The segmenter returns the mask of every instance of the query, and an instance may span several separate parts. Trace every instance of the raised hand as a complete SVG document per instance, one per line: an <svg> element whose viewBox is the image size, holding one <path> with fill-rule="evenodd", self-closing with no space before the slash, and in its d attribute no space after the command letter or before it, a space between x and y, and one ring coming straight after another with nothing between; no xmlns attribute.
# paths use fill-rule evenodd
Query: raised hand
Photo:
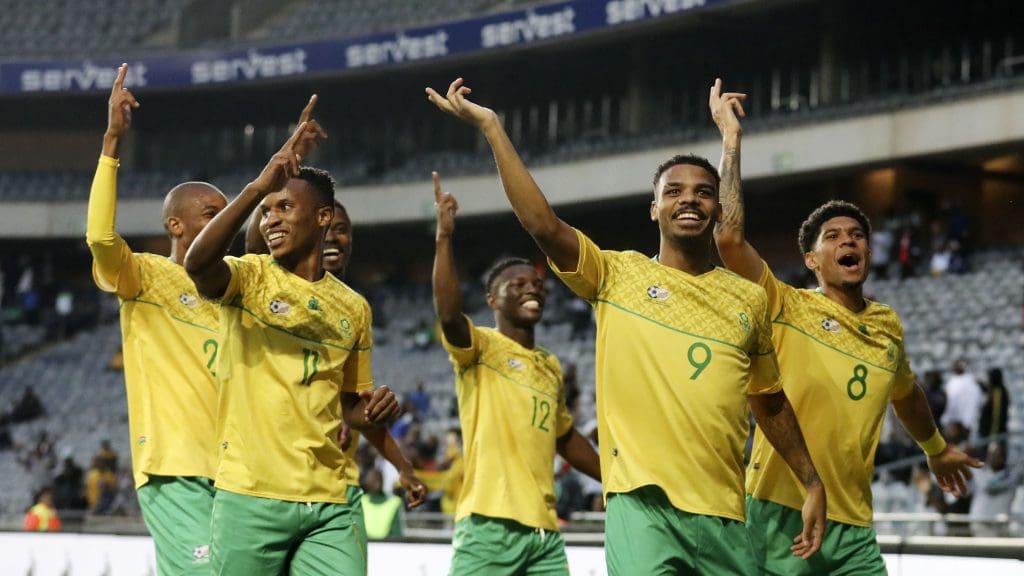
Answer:
<svg viewBox="0 0 1024 576"><path fill-rule="evenodd" d="M415 508L421 505L425 500L427 492L427 488L420 478L418 478L412 470L408 469L400 473L399 480L406 493L406 497L409 508Z"/></svg>
<svg viewBox="0 0 1024 576"><path fill-rule="evenodd" d="M747 94L730 92L722 93L722 80L718 77L710 90L709 103L712 117L722 136L738 135L743 131L738 118L746 117L742 104L743 100L747 99Z"/></svg>
<svg viewBox="0 0 1024 576"><path fill-rule="evenodd" d="M308 137L307 134L312 134L314 140L319 134L310 128L308 122L302 122L282 147L270 160L258 177L250 185L263 195L280 190L284 187L288 179L297 176L299 172L299 166L303 156L298 153L299 142Z"/></svg>
<svg viewBox="0 0 1024 576"><path fill-rule="evenodd" d="M436 234L438 238L447 237L451 237L454 231L454 217L458 210L458 204L455 198L451 194L442 191L439 176L435 170L432 174L434 187L435 207L437 222L437 229Z"/></svg>
<svg viewBox="0 0 1024 576"><path fill-rule="evenodd" d="M301 113L298 121L299 125L306 124L308 128L296 145L295 148L295 153L301 157L306 158L318 143L317 138L328 139L328 134L312 116L313 111L318 101L318 96L314 93Z"/></svg>
<svg viewBox="0 0 1024 576"><path fill-rule="evenodd" d="M949 492L958 497L967 493L967 482L973 475L970 468L981 468L983 463L971 457L951 444L947 444L946 448L939 454L928 457L928 465L935 476L938 484L943 491Z"/></svg>
<svg viewBox="0 0 1024 576"><path fill-rule="evenodd" d="M139 108L140 104L134 96L124 85L128 69L127 64L122 64L118 70L118 74L113 85L108 103L108 123L104 139L103 154L116 158L118 140L130 129L132 116L131 112L133 108Z"/></svg>
<svg viewBox="0 0 1024 576"><path fill-rule="evenodd" d="M429 86L425 90L429 101L436 105L439 109L461 120L478 128L482 128L489 122L497 119L496 113L492 110L474 103L466 98L472 91L468 86L464 86L463 78L458 78L451 83L445 96L442 96Z"/></svg>

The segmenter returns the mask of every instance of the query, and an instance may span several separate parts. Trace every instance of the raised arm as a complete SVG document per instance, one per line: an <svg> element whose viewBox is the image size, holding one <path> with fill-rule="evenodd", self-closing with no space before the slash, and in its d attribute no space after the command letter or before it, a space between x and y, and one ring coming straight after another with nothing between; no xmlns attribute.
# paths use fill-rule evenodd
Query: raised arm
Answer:
<svg viewBox="0 0 1024 576"><path fill-rule="evenodd" d="M775 393L749 395L748 400L754 417L765 436L790 467L808 493L802 510L803 532L794 539L794 544L791 548L794 554L806 559L815 553L821 546L824 534L827 509L825 490L810 456L801 430L792 407L784 392L780 391Z"/></svg>
<svg viewBox="0 0 1024 576"><path fill-rule="evenodd" d="M721 93L721 79L716 79L709 96L709 105L713 118L722 136L723 150L719 169L721 178L719 194L722 208L722 217L715 227L715 239L720 256L728 269L754 282L758 282L763 270L763 260L745 237L745 219L740 172L740 154L742 131L739 118L746 116L741 103L747 96L741 93Z"/></svg>
<svg viewBox="0 0 1024 576"><path fill-rule="evenodd" d="M115 231L116 203L116 183L118 164L118 152L121 139L130 127L133 108L139 108L139 103L123 84L127 73L127 64L122 64L113 85L108 104L108 124L103 139L101 154L90 192L87 217L86 241L94 258L94 276L99 287L124 298L129 298L138 294L141 284L137 267L131 264L131 252L126 243Z"/></svg>
<svg viewBox="0 0 1024 576"><path fill-rule="evenodd" d="M289 178L297 175L302 157L295 151L301 141L316 137L320 134L307 123L302 123L274 156L270 160L257 179L248 184L239 195L228 204L226 208L215 216L196 238L186 255L184 265L200 293L207 298L219 298L224 294L231 277L230 269L223 259L229 249L233 239L248 217L267 194L282 189Z"/></svg>
<svg viewBox="0 0 1024 576"><path fill-rule="evenodd" d="M269 254L270 250L259 228L261 216L257 207L250 216L244 240L246 254ZM309 123L307 130L311 129L316 132L319 137L328 138L326 133L312 116L313 111L318 100L318 96L313 94L301 113L297 124ZM307 158L317 144L317 139L307 138L299 141L294 150L298 157Z"/></svg>
<svg viewBox="0 0 1024 576"><path fill-rule="evenodd" d="M561 271L575 270L579 256L579 241L573 228L557 217L516 151L495 112L469 101L466 97L472 90L464 85L462 78L458 78L450 85L446 96L442 96L431 88L426 88L428 99L443 111L475 127L481 131L492 149L505 192L516 216L541 249Z"/></svg>
<svg viewBox="0 0 1024 576"><path fill-rule="evenodd" d="M454 231L454 217L458 209L458 203L452 195L442 191L438 173L432 172L433 179L437 225L435 244L435 257L432 278L435 310L446 340L451 344L460 348L467 348L472 344L469 324L463 313L461 288L455 266L452 245L452 235Z"/></svg>
<svg viewBox="0 0 1024 576"><path fill-rule="evenodd" d="M939 486L944 490L960 497L967 492L967 482L972 476L971 468L980 468L982 463L963 452L954 446L946 443L934 421L925 393L918 384L914 384L912 391L904 397L892 401L894 411L903 425L927 455L929 467L935 475Z"/></svg>

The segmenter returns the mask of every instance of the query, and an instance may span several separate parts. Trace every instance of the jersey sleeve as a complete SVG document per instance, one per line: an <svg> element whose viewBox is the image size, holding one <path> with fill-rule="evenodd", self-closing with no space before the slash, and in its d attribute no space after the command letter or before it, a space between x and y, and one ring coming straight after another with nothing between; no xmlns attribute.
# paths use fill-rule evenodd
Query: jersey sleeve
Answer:
<svg viewBox="0 0 1024 576"><path fill-rule="evenodd" d="M891 400L898 400L904 398L912 392L916 383L916 379L908 360L903 343L901 338L898 348L898 355L899 359L891 395Z"/></svg>
<svg viewBox="0 0 1024 576"><path fill-rule="evenodd" d="M475 362L482 352L482 340L481 335L468 316L464 316L468 325L471 342L469 346L464 348L456 346L449 342L441 329L441 341L444 348L448 353L453 363L460 367L465 367Z"/></svg>
<svg viewBox="0 0 1024 576"><path fill-rule="evenodd" d="M220 299L226 302L237 296L245 295L247 286L251 286L258 281L258 277L260 273L260 267L258 256L252 255L246 255L241 257L236 257L228 256L223 259L228 265L231 277L223 295Z"/></svg>
<svg viewBox="0 0 1024 576"><path fill-rule="evenodd" d="M772 326L769 314L769 307L766 301L759 298L754 308L755 321L753 325L752 345L748 352L750 360L750 377L747 394L770 394L782 390L781 377L776 354L771 340Z"/></svg>
<svg viewBox="0 0 1024 576"><path fill-rule="evenodd" d="M771 270L767 263L762 260L763 268L762 274L757 283L764 289L767 296L769 321L776 318L781 313L786 293L793 288L778 279Z"/></svg>
<svg viewBox="0 0 1024 576"><path fill-rule="evenodd" d="M100 156L90 192L87 217L86 240L93 257L93 277L96 284L101 290L117 294L120 298L133 298L141 292L141 270L126 242L115 232L116 206L116 184L118 160L107 156Z"/></svg>
<svg viewBox="0 0 1024 576"><path fill-rule="evenodd" d="M364 299L363 304L364 308L363 323L360 334L343 366L342 392L361 392L373 389L374 385L371 360L373 344L372 339L372 313L368 304Z"/></svg>
<svg viewBox="0 0 1024 576"><path fill-rule="evenodd" d="M562 271L548 258L549 265L555 274L575 293L582 298L589 301L595 300L604 282L605 270L605 256L597 245L577 228L576 233L579 244L579 257L575 269Z"/></svg>

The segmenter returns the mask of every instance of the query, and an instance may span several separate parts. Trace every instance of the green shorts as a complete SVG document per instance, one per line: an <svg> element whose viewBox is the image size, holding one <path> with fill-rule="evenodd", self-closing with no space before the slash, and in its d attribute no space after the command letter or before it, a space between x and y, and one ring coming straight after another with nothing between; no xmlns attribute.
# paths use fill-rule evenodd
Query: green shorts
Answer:
<svg viewBox="0 0 1024 576"><path fill-rule="evenodd" d="M366 576L367 568L365 537L350 504L293 502L243 495L218 489L214 499L211 529L211 574L218 575L337 574Z"/></svg>
<svg viewBox="0 0 1024 576"><path fill-rule="evenodd" d="M179 574L195 575L209 573L210 545L210 525L215 491L211 481L202 477L184 477L150 476L148 482L138 489L137 496L145 523L153 539L156 554L157 572L162 575Z"/></svg>
<svg viewBox="0 0 1024 576"><path fill-rule="evenodd" d="M363 557L368 559L368 541L365 537L366 533L365 526L365 519L362 501L364 492L358 484L348 486L346 493L347 504L351 509L354 521L357 528L357 533L364 536L359 539L362 547Z"/></svg>
<svg viewBox="0 0 1024 576"><path fill-rule="evenodd" d="M815 575L828 574L833 576L846 575L887 575L887 570L873 529L831 521L826 521L826 530L821 549L806 561L792 554L790 548L795 537L801 533L803 525L801 511L769 501L756 499L747 495L747 527L754 545L756 558L764 575Z"/></svg>
<svg viewBox="0 0 1024 576"><path fill-rule="evenodd" d="M757 567L749 537L743 523L732 519L688 513L673 506L662 489L656 486L646 486L627 493L609 494L606 517L606 560L609 576L660 575L757 575Z"/></svg>
<svg viewBox="0 0 1024 576"><path fill-rule="evenodd" d="M472 514L456 522L453 537L453 556L449 576L485 575L490 576L569 576L569 570L562 537L560 533L531 528L515 521Z"/></svg>

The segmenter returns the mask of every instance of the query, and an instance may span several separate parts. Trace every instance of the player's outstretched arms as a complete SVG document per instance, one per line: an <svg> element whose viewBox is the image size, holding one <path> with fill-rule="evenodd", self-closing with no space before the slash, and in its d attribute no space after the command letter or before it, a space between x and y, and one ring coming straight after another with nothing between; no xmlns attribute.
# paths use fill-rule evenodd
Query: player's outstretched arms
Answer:
<svg viewBox="0 0 1024 576"><path fill-rule="evenodd" d="M558 453L571 465L578 470L600 482L601 478L600 461L597 453L589 442L574 428L557 439L556 446Z"/></svg>
<svg viewBox="0 0 1024 576"><path fill-rule="evenodd" d="M479 129L487 140L493 152L504 189L516 216L541 249L561 270L575 270L579 256L579 241L573 228L557 217L516 151L495 112L472 102L466 98L472 92L459 77L449 87L446 95L442 96L430 87L426 88L428 99L441 110Z"/></svg>
<svg viewBox="0 0 1024 576"><path fill-rule="evenodd" d="M454 217L458 210L457 200L451 194L442 191L438 173L432 172L434 190L436 219L435 255L432 280L435 311L437 315L446 340L455 347L467 348L472 344L469 324L463 313L461 288L455 266L452 245L452 236L454 232Z"/></svg>
<svg viewBox="0 0 1024 576"><path fill-rule="evenodd" d="M242 192L214 217L196 238L185 257L184 266L201 294L208 298L218 298L223 295L231 276L229 267L223 260L234 237L261 200L271 192L281 190L289 178L298 175L301 156L294 151L301 140L316 136L316 132L310 132L308 124L302 123L267 164L259 176L245 187Z"/></svg>
<svg viewBox="0 0 1024 576"><path fill-rule="evenodd" d="M914 438L928 457L928 464L942 490L957 496L966 494L968 481L972 476L971 468L980 468L983 464L952 445L947 444L935 423L925 394L919 385L915 384L912 391L904 397L892 401L894 411L903 425Z"/></svg>
<svg viewBox="0 0 1024 576"><path fill-rule="evenodd" d="M715 229L715 241L722 260L730 270L754 282L758 282L763 270L763 260L745 237L745 219L740 172L740 157L742 129L739 119L746 116L741 102L746 99L746 94L729 92L722 94L722 79L716 79L709 96L709 105L713 119L723 139L723 151L719 169L721 178L719 194L722 211L722 216Z"/></svg>
<svg viewBox="0 0 1024 576"><path fill-rule="evenodd" d="M391 463L399 473L399 480L406 494L407 503L410 508L416 508L424 502L427 491L426 485L416 475L412 465L405 456L393 437L385 426L369 428L363 433L367 439L387 461Z"/></svg>
<svg viewBox="0 0 1024 576"><path fill-rule="evenodd" d="M826 524L827 504L825 490L812 461L797 419L790 403L782 390L772 394L748 395L750 407L759 427L773 446L783 457L808 493L802 510L803 524L803 532L794 538L794 544L791 548L794 555L807 559L821 548Z"/></svg>
<svg viewBox="0 0 1024 576"><path fill-rule="evenodd" d="M131 264L131 252L126 243L115 231L117 159L120 141L130 127L133 109L140 108L140 103L124 85L128 69L126 64L122 64L115 79L108 102L108 124L104 134L101 154L90 192L87 216L86 240L94 259L94 275L97 285L103 290L115 293L124 298L136 296L140 288L140 281L137 266Z"/></svg>

